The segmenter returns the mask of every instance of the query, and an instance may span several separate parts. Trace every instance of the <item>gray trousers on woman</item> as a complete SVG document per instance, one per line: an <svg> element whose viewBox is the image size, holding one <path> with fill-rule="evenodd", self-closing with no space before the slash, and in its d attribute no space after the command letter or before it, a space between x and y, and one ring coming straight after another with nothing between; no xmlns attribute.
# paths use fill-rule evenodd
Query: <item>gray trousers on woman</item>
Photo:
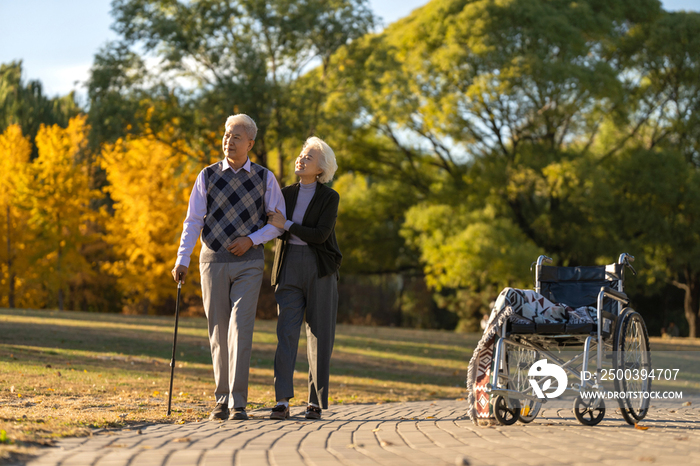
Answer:
<svg viewBox="0 0 700 466"><path fill-rule="evenodd" d="M306 312L307 356L309 367L308 386L309 390L308 401L317 405L324 409L328 409L328 391L331 355L334 342L338 300L337 285L337 272L319 279L315 254L308 246L293 245L289 244L284 264L281 270L278 284L274 290L278 306L277 332L278 342L274 364L276 400L294 397L293 375L300 335L300 329Z"/></svg>

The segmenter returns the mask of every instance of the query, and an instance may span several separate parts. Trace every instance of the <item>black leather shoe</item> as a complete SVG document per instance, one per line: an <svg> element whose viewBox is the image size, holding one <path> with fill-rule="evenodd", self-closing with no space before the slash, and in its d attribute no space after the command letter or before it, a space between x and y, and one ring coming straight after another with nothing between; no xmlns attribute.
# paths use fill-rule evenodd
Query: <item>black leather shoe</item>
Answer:
<svg viewBox="0 0 700 466"><path fill-rule="evenodd" d="M289 407L284 405L277 405L271 409L270 419L275 420L283 420L289 418L290 412Z"/></svg>
<svg viewBox="0 0 700 466"><path fill-rule="evenodd" d="M229 410L227 404L217 403L215 407L212 411L209 417L210 420L226 420L229 415Z"/></svg>
<svg viewBox="0 0 700 466"><path fill-rule="evenodd" d="M307 419L311 419L316 420L321 419L321 415L322 411L321 408L309 405L308 405L305 412L305 418Z"/></svg>
<svg viewBox="0 0 700 466"><path fill-rule="evenodd" d="M245 410L245 408L235 408L233 412L231 414L229 418L229 420L247 420L249 419L247 414Z"/></svg>

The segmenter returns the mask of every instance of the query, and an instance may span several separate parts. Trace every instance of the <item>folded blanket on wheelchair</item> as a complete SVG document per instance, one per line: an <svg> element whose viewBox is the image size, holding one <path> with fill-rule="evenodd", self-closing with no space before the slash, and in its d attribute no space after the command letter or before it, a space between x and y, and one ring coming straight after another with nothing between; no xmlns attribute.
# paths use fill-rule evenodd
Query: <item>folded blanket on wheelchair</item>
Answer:
<svg viewBox="0 0 700 466"><path fill-rule="evenodd" d="M499 294L487 325L470 361L467 374L468 414L475 424L481 420L488 422L493 419L489 405L489 393L485 390L490 378L495 340L499 330L506 321L512 322L513 332L532 333L562 333L568 329L575 330L590 331L597 318L597 309L588 305L574 309L564 304L553 303L534 291L506 288Z"/></svg>

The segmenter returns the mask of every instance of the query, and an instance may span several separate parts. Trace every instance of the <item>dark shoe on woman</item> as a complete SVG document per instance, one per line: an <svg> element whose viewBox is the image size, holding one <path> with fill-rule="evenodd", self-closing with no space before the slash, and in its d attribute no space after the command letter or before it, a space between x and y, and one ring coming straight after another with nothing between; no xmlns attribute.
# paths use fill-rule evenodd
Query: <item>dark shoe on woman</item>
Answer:
<svg viewBox="0 0 700 466"><path fill-rule="evenodd" d="M235 408L233 412L231 414L229 418L229 420L248 420L248 416L245 410L245 408Z"/></svg>
<svg viewBox="0 0 700 466"><path fill-rule="evenodd" d="M212 420L226 420L229 415L229 410L227 404L217 403L215 407L210 414L209 419Z"/></svg>
<svg viewBox="0 0 700 466"><path fill-rule="evenodd" d="M308 405L305 412L305 418L307 419L311 419L316 420L321 419L321 415L322 411L321 408L310 405Z"/></svg>
<svg viewBox="0 0 700 466"><path fill-rule="evenodd" d="M277 405L271 409L270 419L275 420L283 420L289 418L290 412L289 407L282 404Z"/></svg>

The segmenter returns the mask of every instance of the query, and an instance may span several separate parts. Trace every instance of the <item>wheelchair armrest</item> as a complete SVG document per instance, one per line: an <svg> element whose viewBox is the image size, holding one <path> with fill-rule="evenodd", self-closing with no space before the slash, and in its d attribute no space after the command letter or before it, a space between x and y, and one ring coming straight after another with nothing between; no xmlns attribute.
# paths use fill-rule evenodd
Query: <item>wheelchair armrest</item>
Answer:
<svg viewBox="0 0 700 466"><path fill-rule="evenodd" d="M605 296L616 300L624 304L625 306L629 304L629 298L625 293L606 286L601 288L601 292L605 293Z"/></svg>

